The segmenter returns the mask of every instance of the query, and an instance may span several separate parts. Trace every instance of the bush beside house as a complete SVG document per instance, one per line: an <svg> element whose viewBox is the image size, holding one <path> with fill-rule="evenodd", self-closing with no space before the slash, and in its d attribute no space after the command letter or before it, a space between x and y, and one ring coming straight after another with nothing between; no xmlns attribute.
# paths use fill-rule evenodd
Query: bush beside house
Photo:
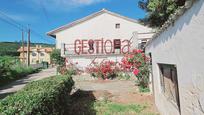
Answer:
<svg viewBox="0 0 204 115"><path fill-rule="evenodd" d="M129 76L128 74L132 72L135 77L136 75L137 81L137 83L140 87L140 91L145 90L143 89L147 90L149 82L149 66L148 61L149 63L149 58L144 54L142 50L140 50L134 49L133 51L128 53L129 54L124 55L123 59L119 62L114 62L109 60L103 61L100 63L98 63L94 62L91 66L87 67L86 71L92 75L94 77L96 77L104 79L112 79L116 77L121 77L119 76L124 75L127 79Z"/></svg>
<svg viewBox="0 0 204 115"><path fill-rule="evenodd" d="M54 115L59 114L57 115L65 114L65 110L67 106L69 99L69 94L71 91L73 84L74 86L74 82L71 77L72 76L69 75L65 76L55 76L38 81L36 81L32 82L27 85L21 90L13 95L9 96L4 99L0 101L0 113L3 115L12 115L16 114L23 115L39 114L48 115Z"/></svg>

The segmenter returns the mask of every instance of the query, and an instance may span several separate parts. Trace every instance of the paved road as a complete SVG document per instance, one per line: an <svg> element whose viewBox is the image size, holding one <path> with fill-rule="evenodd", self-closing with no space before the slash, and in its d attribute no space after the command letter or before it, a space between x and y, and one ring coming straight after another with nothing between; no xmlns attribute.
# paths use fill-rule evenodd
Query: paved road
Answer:
<svg viewBox="0 0 204 115"><path fill-rule="evenodd" d="M0 98L3 98L9 94L11 94L21 89L28 83L32 81L40 80L41 79L51 76L56 75L56 68L51 68L43 70L41 72L33 74L31 74L26 77L19 80L13 82L3 87L0 87Z"/></svg>

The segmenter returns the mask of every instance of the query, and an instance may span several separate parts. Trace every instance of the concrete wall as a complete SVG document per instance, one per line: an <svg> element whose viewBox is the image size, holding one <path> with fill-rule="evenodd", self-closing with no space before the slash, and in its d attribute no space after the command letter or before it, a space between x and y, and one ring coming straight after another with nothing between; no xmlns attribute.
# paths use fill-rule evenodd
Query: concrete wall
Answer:
<svg viewBox="0 0 204 115"><path fill-rule="evenodd" d="M175 22L174 26L170 27L158 37L149 44L146 48L147 53L152 52L152 62L154 89L155 98L155 102L158 108L162 115L179 115L179 111L177 107L172 104L164 95L161 91L160 78L159 72L158 63L171 64L175 64L177 68L178 81L180 100L181 111L181 115L204 115L204 9L203 0L197 0L194 4L191 9L190 9L182 16Z"/></svg>

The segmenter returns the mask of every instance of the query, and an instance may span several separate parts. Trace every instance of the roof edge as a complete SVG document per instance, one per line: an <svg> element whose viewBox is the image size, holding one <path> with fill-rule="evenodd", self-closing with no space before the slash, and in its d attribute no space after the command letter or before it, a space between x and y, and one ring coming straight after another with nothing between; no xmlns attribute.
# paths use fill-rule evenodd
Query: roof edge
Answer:
<svg viewBox="0 0 204 115"><path fill-rule="evenodd" d="M97 12L91 14L87 16L72 22L65 25L57 28L46 33L47 35L52 37L56 38L56 34L55 36L56 33L72 27L76 25L84 22L95 17L104 13L107 13L114 16L125 19L125 20L140 24L141 25L138 20L132 19L125 16L123 16L119 14L109 11L103 8L103 9Z"/></svg>

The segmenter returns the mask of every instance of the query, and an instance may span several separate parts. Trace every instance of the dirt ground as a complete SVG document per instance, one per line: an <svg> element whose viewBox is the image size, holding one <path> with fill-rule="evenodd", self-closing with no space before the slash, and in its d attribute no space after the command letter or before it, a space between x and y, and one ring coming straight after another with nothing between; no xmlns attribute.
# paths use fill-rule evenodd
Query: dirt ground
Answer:
<svg viewBox="0 0 204 115"><path fill-rule="evenodd" d="M126 104L143 104L147 105L147 109L146 107L145 112L154 113L154 114L158 114L158 112L154 104L154 100L152 94L148 93L140 93L138 88L135 84L135 82L133 79L129 80L100 80L90 77L90 75L89 74L85 74L81 75L77 75L73 77L73 78L75 82L75 90L73 90L73 94L75 99L76 99L73 105L75 109L72 109L70 112L77 114L82 114L87 115L83 113L80 113L80 109L87 109L87 107L83 108L84 107L78 107L82 105L82 104L86 104L90 102L91 101L87 102L86 101L90 99L101 101L106 100L117 103ZM77 93L75 92L80 91ZM93 110L88 110L91 111ZM76 98L77 96L77 100ZM85 102L84 101L85 100L86 100Z"/></svg>

